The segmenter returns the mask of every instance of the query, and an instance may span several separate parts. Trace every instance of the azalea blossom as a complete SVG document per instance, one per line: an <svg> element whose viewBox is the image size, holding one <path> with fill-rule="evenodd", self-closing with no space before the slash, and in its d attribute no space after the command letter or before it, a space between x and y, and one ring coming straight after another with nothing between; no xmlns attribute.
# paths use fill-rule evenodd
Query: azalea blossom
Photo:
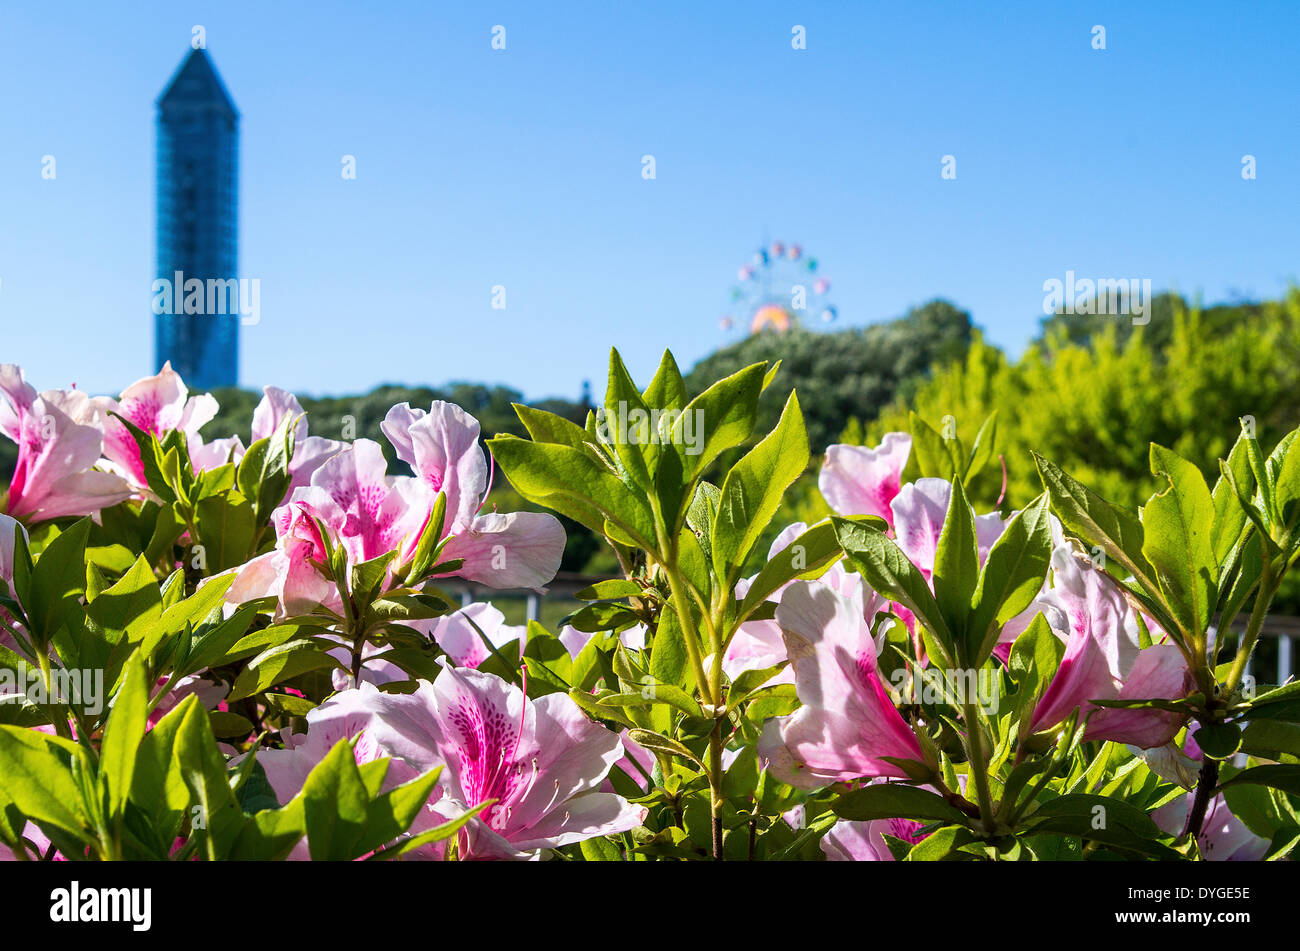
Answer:
<svg viewBox="0 0 1300 951"><path fill-rule="evenodd" d="M1256 835L1231 812L1222 794L1216 794L1207 804L1204 821L1197 841L1202 858L1214 861L1258 861L1264 859L1271 845L1270 840ZM1182 834L1195 794L1190 792L1156 809L1151 817L1160 828L1171 835L1178 836Z"/></svg>
<svg viewBox="0 0 1300 951"><path fill-rule="evenodd" d="M27 536L22 524L12 517L0 513L0 578L4 581L11 597L16 597L13 587L14 562L17 533L22 532L25 541ZM11 650L17 649L18 644L6 629L0 628L0 645ZM4 608L0 606L0 617L12 625L16 623L14 618Z"/></svg>
<svg viewBox="0 0 1300 951"><path fill-rule="evenodd" d="M424 682L411 694L372 694L369 705L375 716L367 733L380 749L421 773L442 764L445 795L435 806L447 818L490 800L494 801L461 831L457 853L462 859L539 858L541 851L586 839L630 830L642 823L647 810L599 788L610 769L625 754L618 735L589 720L568 696L559 692L528 700L520 689L489 673L447 666L433 683Z"/></svg>
<svg viewBox="0 0 1300 951"><path fill-rule="evenodd" d="M312 474L331 457L348 446L346 442L309 435L306 414L296 396L281 388L267 385L263 389L263 396L254 410L250 434L252 443L273 436L287 416L293 427L293 451L289 466L290 482L285 494L286 500L297 487L309 484ZM190 446L191 461L197 471L213 469L230 461L239 462L247 451L238 435L205 443L200 440Z"/></svg>
<svg viewBox="0 0 1300 951"><path fill-rule="evenodd" d="M774 774L791 785L811 789L837 782L877 776L906 777L905 771L888 759L924 760L916 738L894 706L880 680L871 622L886 602L866 587L847 596L822 583L798 582L787 589L776 612L796 678L796 691L802 706L791 715L767 722L758 750Z"/></svg>
<svg viewBox="0 0 1300 951"><path fill-rule="evenodd" d="M564 529L553 515L529 512L477 514L489 489L487 458L479 444L480 426L475 419L455 404L434 400L428 414L405 403L392 407L380 427L401 460L411 465L417 480L435 496L440 492L446 494L446 514L442 535L448 540L440 556L443 561L461 560L462 565L454 575L495 587L539 587L550 581L558 570L565 543Z"/></svg>
<svg viewBox="0 0 1300 951"><path fill-rule="evenodd" d="M594 632L586 632L580 631L570 625L564 625L557 636L571 657L576 659L581 652L595 635ZM644 650L647 645L647 630L644 624L634 624L619 632L618 637L623 646L630 650Z"/></svg>
<svg viewBox="0 0 1300 951"><path fill-rule="evenodd" d="M277 537L277 548L244 564L226 596L228 602L237 604L258 597L276 596L279 602L278 617L311 612L318 604L338 613L342 600L326 565L326 539L319 533L322 524L332 543L343 548L351 567L395 551L397 556L387 573L411 558L432 509L433 498L427 487L413 478L388 476L381 447L371 440L360 439L330 458L313 473L311 484L295 490L290 501L272 514Z"/></svg>
<svg viewBox="0 0 1300 951"><path fill-rule="evenodd" d="M910 453L912 438L907 433L891 432L886 434L877 448L838 444L827 447L825 461L819 473L818 486L823 496L834 511L843 516L860 515L873 515L884 519L894 528L893 501L900 491L901 475Z"/></svg>
<svg viewBox="0 0 1300 951"><path fill-rule="evenodd" d="M483 641L484 635L497 649L517 639L522 644L527 629L521 625L506 625L504 614L490 602L476 602L439 618L412 622L411 626L424 633L436 642L456 666L476 668L492 655Z"/></svg>
<svg viewBox="0 0 1300 951"><path fill-rule="evenodd" d="M7 510L11 516L33 522L68 516L90 515L130 498L131 489L120 477L95 468L101 461L104 439L104 418L96 404L83 393L75 390L49 390L39 393L25 381L21 368L11 364L0 365L0 431L18 445L18 455L8 493Z"/></svg>
<svg viewBox="0 0 1300 951"><path fill-rule="evenodd" d="M747 621L739 627L728 644L723 661L723 672L733 681L744 671L777 666L788 659L785 639L780 626L775 619ZM861 598L863 582L859 575L846 569L842 561L837 561L812 582L828 586L846 597L856 594ZM768 561L773 560L807 530L806 523L798 522L788 526L779 533L769 548ZM796 682L793 669L787 666L767 681L765 685L771 685ZM757 576L737 581L736 596L743 599ZM784 594L795 582L791 581L780 586L767 598L779 604ZM878 602L866 599L871 607Z"/></svg>
<svg viewBox="0 0 1300 951"><path fill-rule="evenodd" d="M312 508L303 502L291 502L275 510L271 522L277 534L277 548L251 560L235 571L236 577L227 591L225 599L230 606L265 597L276 597L276 618L307 614L320 607L338 614L342 612L342 598L332 579L326 575L327 550Z"/></svg>
<svg viewBox="0 0 1300 951"><path fill-rule="evenodd" d="M120 475L138 491L147 489L141 451L131 432L114 414L126 419L143 431L161 439L169 432L178 431L184 434L188 451L192 454L203 445L198 430L215 416L220 406L209 393L191 397L183 381L167 361L157 375L144 378L127 387L116 400L109 397L98 397L93 401L105 416L104 451L110 469Z"/></svg>
<svg viewBox="0 0 1300 951"><path fill-rule="evenodd" d="M925 824L914 820L896 818L860 821L856 820L839 820L821 839L820 846L828 861L895 861L894 857L883 837L886 834L913 845L926 838L920 831Z"/></svg>
<svg viewBox="0 0 1300 951"><path fill-rule="evenodd" d="M280 806L286 804L300 792L309 774L342 739L355 739L353 750L355 761L360 765L385 757L373 738L371 728L374 722L373 699L379 693L373 685L364 682L358 688L343 691L306 713L307 730L305 734L293 733L287 728L281 732L283 749L259 749L257 759ZM386 791L417 777L420 773L399 760L390 760L382 788ZM410 829L412 835L444 821L427 805ZM294 860L310 859L309 844L305 838L296 844L289 857ZM435 787L430 799L430 804L441 795L441 787ZM240 755L231 761L235 767L247 757Z"/></svg>
<svg viewBox="0 0 1300 951"><path fill-rule="evenodd" d="M651 774L656 762L653 754L631 738L628 729L623 729L618 733L626 754L615 766L641 789L648 791L650 785L647 777ZM557 636L572 660L576 660L595 634L579 631L570 625L564 625ZM646 648L648 631L644 624L634 624L618 633L619 641L626 649L640 651ZM601 786L602 791L614 792L614 785L607 778Z"/></svg>
<svg viewBox="0 0 1300 951"><path fill-rule="evenodd" d="M1035 731L1047 730L1066 719L1075 708L1089 718L1084 740L1111 740L1143 748L1161 747L1171 741L1187 719L1177 712L1148 708L1098 708L1092 700L1177 699L1187 695L1194 683L1182 652L1170 643L1154 643L1140 650L1138 618L1114 581L1066 545L1057 546L1052 555L1053 588L1039 603L1055 634L1065 642L1065 652L1056 675L1035 708L1031 728ZM1149 622L1153 640L1164 633Z"/></svg>
<svg viewBox="0 0 1300 951"><path fill-rule="evenodd" d="M923 478L903 486L892 502L893 522L897 544L928 581L932 580L938 544L951 501L952 485L946 480L934 478ZM980 565L986 560L989 551L1005 529L1005 524L1000 514L996 512L976 516L972 510Z"/></svg>

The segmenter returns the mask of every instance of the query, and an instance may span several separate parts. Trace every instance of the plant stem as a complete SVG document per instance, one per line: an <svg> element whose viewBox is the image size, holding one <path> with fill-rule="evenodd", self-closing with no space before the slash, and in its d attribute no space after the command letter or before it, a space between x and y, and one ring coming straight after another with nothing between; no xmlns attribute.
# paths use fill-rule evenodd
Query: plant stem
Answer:
<svg viewBox="0 0 1300 951"><path fill-rule="evenodd" d="M1199 775L1192 806L1189 811L1183 834L1190 834L1194 837L1199 837L1211 795L1217 784L1219 772L1219 761L1205 755Z"/></svg>
<svg viewBox="0 0 1300 951"><path fill-rule="evenodd" d="M711 808L712 844L714 861L723 861L722 815L721 810L724 799L722 787L722 765L721 761L722 743L721 733L722 727L722 719L716 719L710 737L709 775Z"/></svg>
<svg viewBox="0 0 1300 951"><path fill-rule="evenodd" d="M970 768L975 780L981 820L986 833L992 833L994 826L994 815L987 773L987 765L984 760L982 731L975 705L968 701L963 704L963 715L967 729L968 753Z"/></svg>
<svg viewBox="0 0 1300 951"><path fill-rule="evenodd" d="M1243 635L1227 681L1225 693L1230 694L1238 687L1242 679L1251 654L1256 644L1277 587L1272 575L1271 560L1266 553L1263 559L1259 587L1247 628Z"/></svg>
<svg viewBox="0 0 1300 951"><path fill-rule="evenodd" d="M723 802L721 754L722 750L721 719L718 715L722 705L721 688L721 653L715 628L706 613L705 619L708 623L710 643L714 655L711 676L704 669L699 632L694 619L684 580L678 566L678 547L676 538L671 537L665 528L657 527L659 546L664 557L660 561L667 578L676 614L680 623L690 662L694 671L700 696L712 709L715 720L709 739L709 755L707 770L710 794L713 856L716 862L723 859L721 810ZM657 504L652 500L657 522L662 522Z"/></svg>

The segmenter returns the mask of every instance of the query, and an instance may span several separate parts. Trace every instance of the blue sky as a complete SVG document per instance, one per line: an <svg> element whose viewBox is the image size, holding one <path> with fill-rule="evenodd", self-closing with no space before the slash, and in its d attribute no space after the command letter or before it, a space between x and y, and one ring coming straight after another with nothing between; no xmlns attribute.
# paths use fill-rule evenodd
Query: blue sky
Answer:
<svg viewBox="0 0 1300 951"><path fill-rule="evenodd" d="M205 26L208 49L242 113L240 274L261 280L261 323L242 331L242 383L282 385L309 394L358 392L380 382L505 381L532 397L577 394L586 377L600 390L611 343L644 382L666 346L686 365L732 338L718 328L736 272L764 238L798 242L819 258L844 326L887 320L936 295L966 307L994 341L1016 352L1035 331L1048 278L1137 277L1210 300L1278 296L1300 273L1300 87L1293 64L1300 3L1038 4L716 3L594 4L273 3L58 3L11 0L0 6L0 361L22 363L34 384L111 392L152 371L154 100L188 50L193 25ZM941 180L941 156L956 156L957 179ZM1244 154L1256 156L1258 179L1242 181ZM1106 51L1091 49L1093 25L1106 26ZM806 27L807 50L791 49L793 25ZM343 155L356 156L357 180L341 178ZM506 310L491 309L492 286L506 286ZM657 179L641 178L642 155L655 155ZM490 48L495 24L506 26L506 50ZM41 179L42 156L55 156L57 178Z"/></svg>

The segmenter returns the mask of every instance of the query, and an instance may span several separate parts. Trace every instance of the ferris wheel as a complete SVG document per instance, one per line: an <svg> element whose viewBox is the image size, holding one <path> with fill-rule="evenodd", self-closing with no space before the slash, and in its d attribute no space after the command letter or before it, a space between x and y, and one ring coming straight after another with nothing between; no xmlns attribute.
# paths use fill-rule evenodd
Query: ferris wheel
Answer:
<svg viewBox="0 0 1300 951"><path fill-rule="evenodd" d="M776 241L754 253L751 261L738 269L736 285L731 288L729 312L719 322L723 331L748 324L750 334L769 329L782 333L811 313L827 323L837 320L838 312L829 299L831 281L819 273L817 258L807 256L800 245Z"/></svg>

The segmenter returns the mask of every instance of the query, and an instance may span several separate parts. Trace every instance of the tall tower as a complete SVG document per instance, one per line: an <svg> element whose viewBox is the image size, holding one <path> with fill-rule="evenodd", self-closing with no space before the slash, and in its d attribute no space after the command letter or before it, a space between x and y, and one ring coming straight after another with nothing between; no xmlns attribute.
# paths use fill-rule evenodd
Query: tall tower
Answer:
<svg viewBox="0 0 1300 951"><path fill-rule="evenodd" d="M187 308L160 308L155 297L155 371L168 359L189 385L200 390L238 384L238 295L230 294L227 282L237 279L238 177L238 111L204 49L195 49L185 59L157 101L156 233L157 237L157 277L172 286L177 280L203 282L202 307L198 313L186 313ZM173 290L173 300L183 304L186 297L184 285ZM225 291L208 292L210 280Z"/></svg>

